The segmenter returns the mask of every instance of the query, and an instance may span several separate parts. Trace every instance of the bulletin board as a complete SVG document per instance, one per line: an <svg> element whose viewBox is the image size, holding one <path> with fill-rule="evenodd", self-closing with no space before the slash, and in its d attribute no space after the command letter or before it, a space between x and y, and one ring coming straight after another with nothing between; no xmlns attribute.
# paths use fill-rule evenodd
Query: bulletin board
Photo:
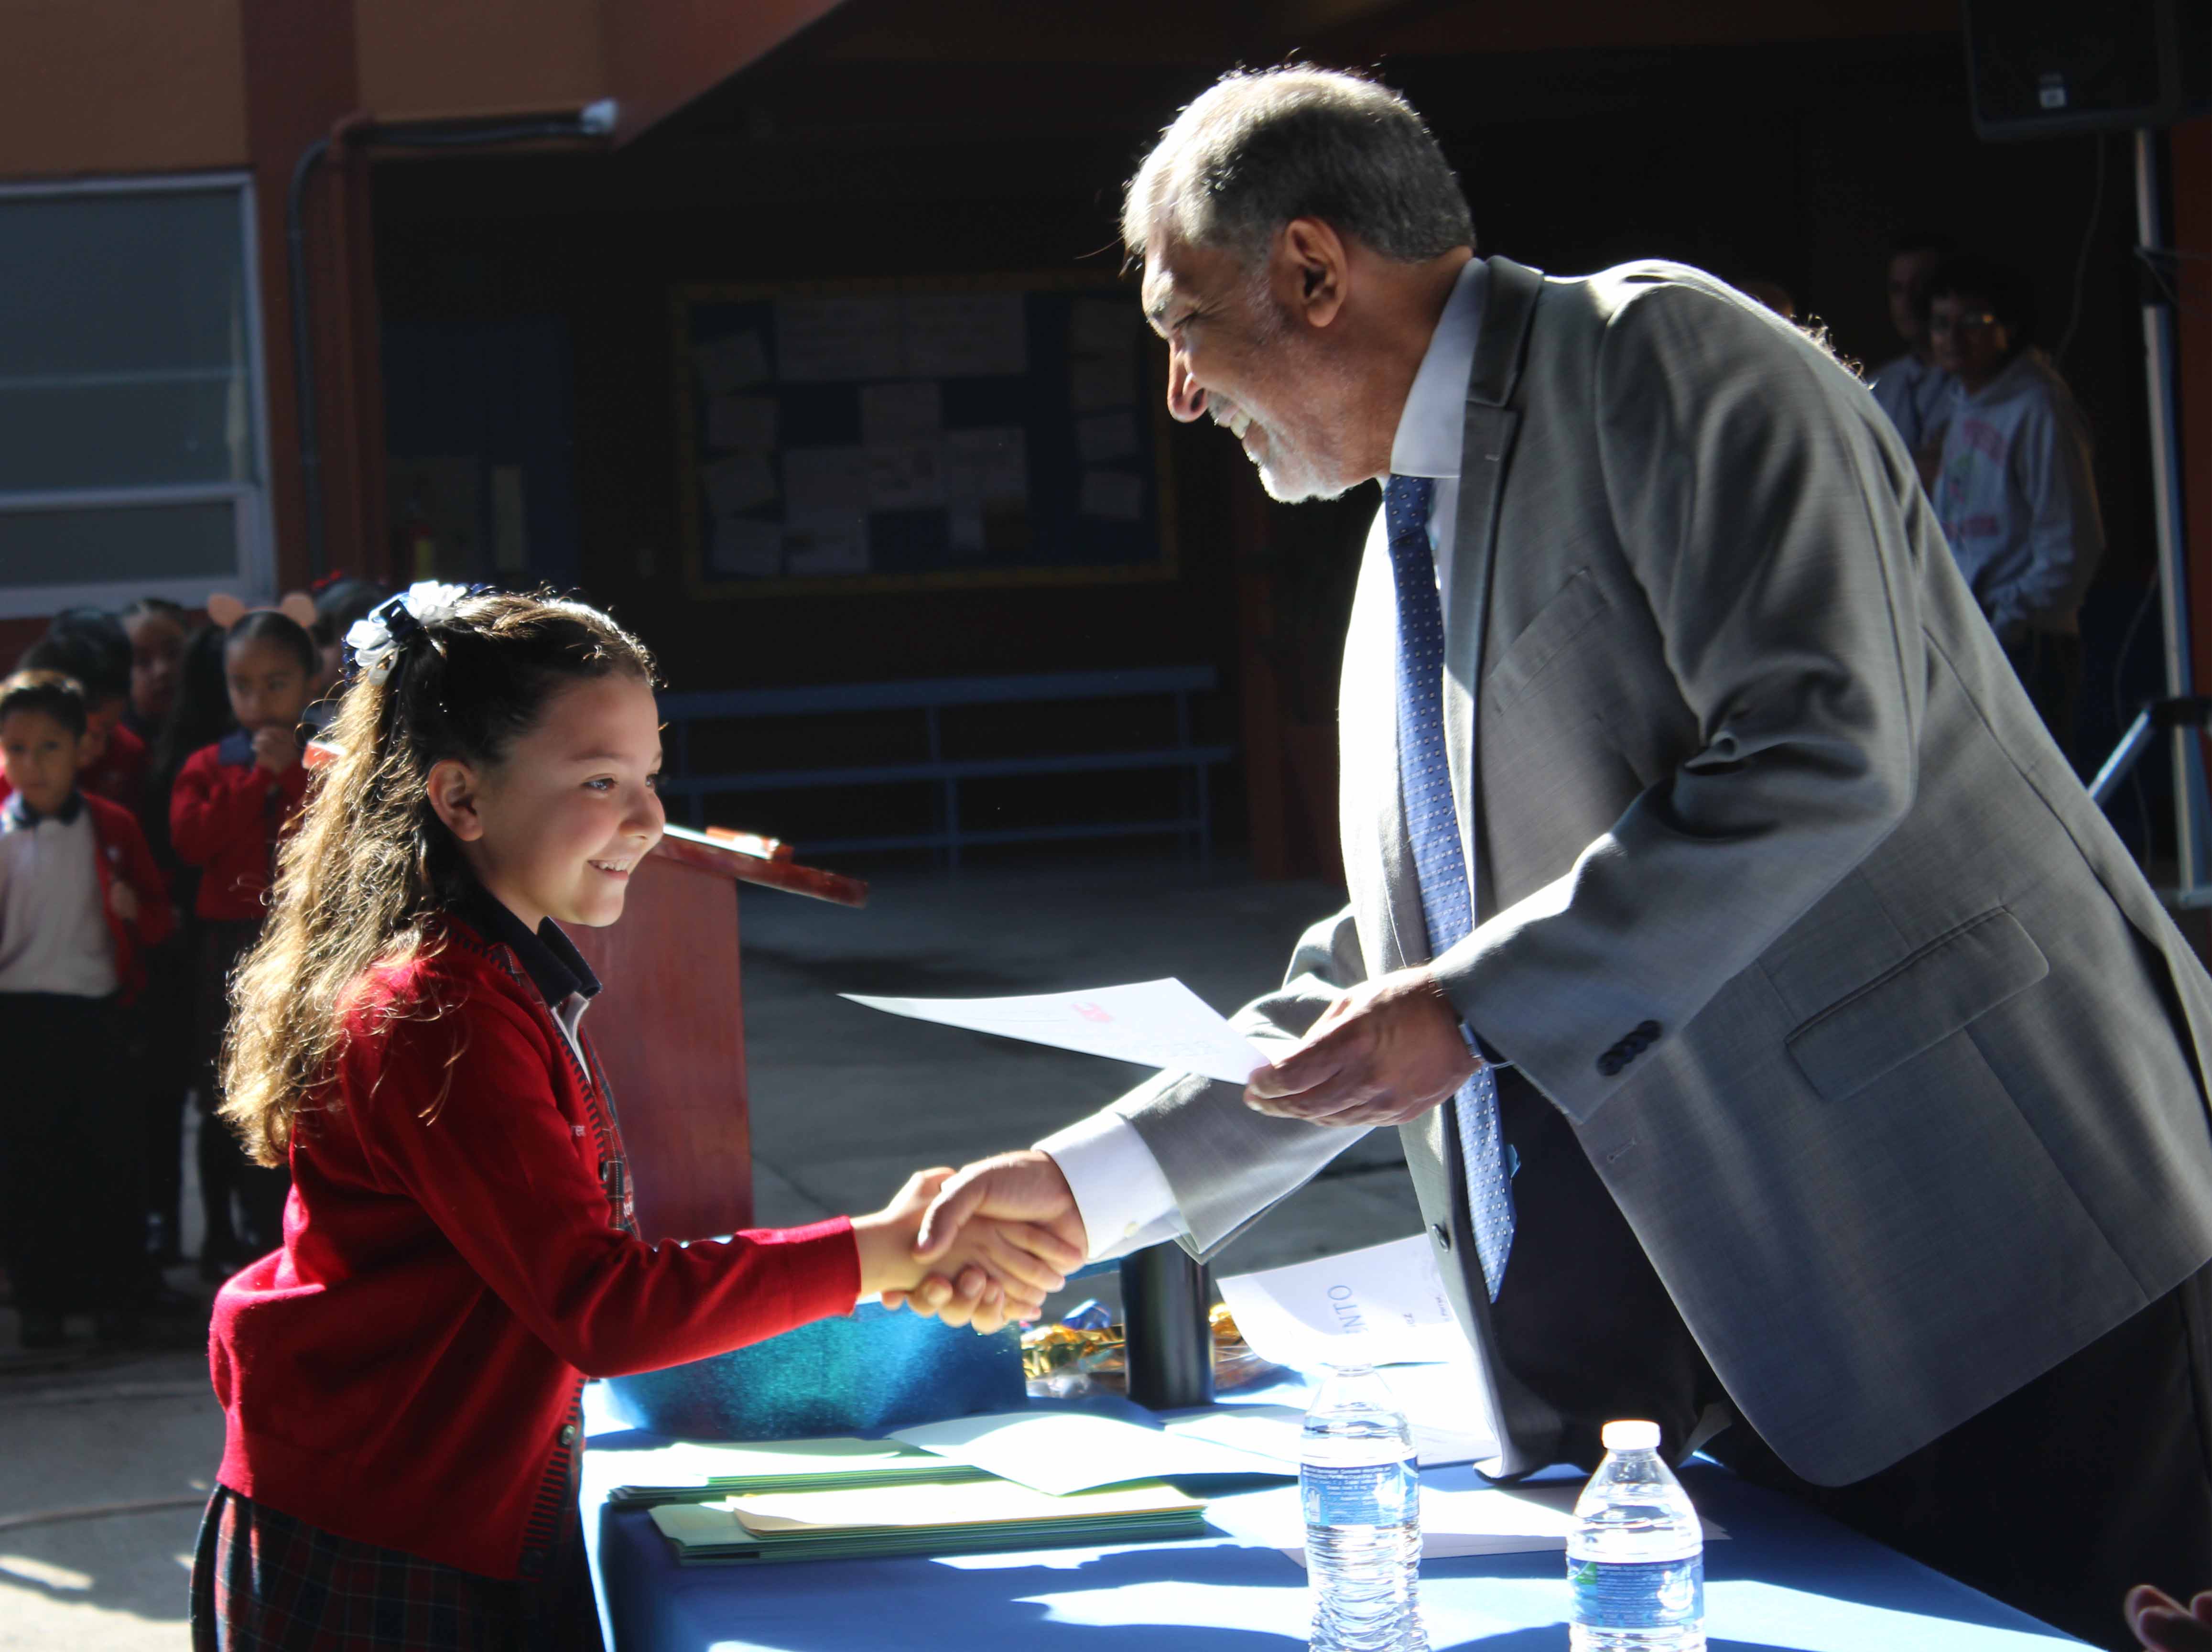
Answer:
<svg viewBox="0 0 2212 1652"><path fill-rule="evenodd" d="M1100 583L1173 579L1176 568L1164 404L1152 382L1152 350L1134 292L1110 277L1089 273L677 288L672 307L678 490L688 584L693 595L711 598L965 586Z"/></svg>

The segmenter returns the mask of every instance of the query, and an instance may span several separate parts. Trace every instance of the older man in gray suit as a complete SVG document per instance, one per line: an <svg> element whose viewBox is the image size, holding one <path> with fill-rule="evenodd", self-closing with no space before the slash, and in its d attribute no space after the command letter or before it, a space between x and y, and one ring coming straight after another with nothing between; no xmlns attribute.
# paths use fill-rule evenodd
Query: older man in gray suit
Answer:
<svg viewBox="0 0 2212 1652"><path fill-rule="evenodd" d="M975 1212L1079 1224L1092 1255L1170 1236L1207 1255L1373 1125L1395 1124L1502 1433L1502 1473L1594 1456L1606 1416L1656 1415L1677 1455L1705 1442L1830 1497L1845 1515L2018 1601L2102 1637L2138 1570L2193 1588L2212 1575L2212 1504L2193 1408L2196 1278L2212 1253L2212 1145L2201 1077L2212 986L2038 720L1951 561L1903 447L1863 385L1805 334L1694 270L1646 264L1571 280L1475 256L1458 183L1413 111L1369 82L1300 68L1228 77L1184 111L1130 185L1124 227L1169 356L1171 410L1226 427L1284 501L1384 480L1346 644L1340 707L1346 908L1304 936L1282 988L1243 1010L1239 1024L1280 1054L1246 1089L1168 1074L1040 1145L964 1170L933 1211L926 1251Z"/></svg>

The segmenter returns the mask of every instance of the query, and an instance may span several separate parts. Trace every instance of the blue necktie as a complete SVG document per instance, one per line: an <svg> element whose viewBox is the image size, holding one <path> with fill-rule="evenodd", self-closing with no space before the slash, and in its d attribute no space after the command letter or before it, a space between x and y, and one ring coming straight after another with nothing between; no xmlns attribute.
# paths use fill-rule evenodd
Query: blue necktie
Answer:
<svg viewBox="0 0 2212 1652"><path fill-rule="evenodd" d="M1462 841L1449 774L1441 701L1445 636L1428 525L1435 484L1431 478L1392 475L1384 486L1384 512L1396 594L1399 766L1407 825L1428 933L1430 957L1437 957L1470 933L1474 926L1471 882ZM1514 1213L1493 1072L1485 1064L1455 1097L1473 1228L1490 1298L1496 1300L1512 1241Z"/></svg>

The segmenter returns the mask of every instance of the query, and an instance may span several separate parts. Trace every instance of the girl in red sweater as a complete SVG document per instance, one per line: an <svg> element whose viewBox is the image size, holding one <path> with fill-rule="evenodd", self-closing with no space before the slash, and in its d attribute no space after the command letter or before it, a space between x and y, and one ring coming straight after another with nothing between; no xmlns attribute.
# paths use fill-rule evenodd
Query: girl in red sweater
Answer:
<svg viewBox="0 0 2212 1652"><path fill-rule="evenodd" d="M178 860L198 872L195 905L192 1006L198 1085L204 1108L217 1103L216 1061L228 1014L228 988L232 972L261 932L280 843L299 819L307 783L297 730L320 659L306 629L281 612L260 610L240 617L223 639L223 673L234 730L193 752L179 769L169 796L170 841ZM207 1227L200 1259L202 1276L213 1282L278 1244L288 1183L283 1173L253 1166L227 1133L208 1121L199 1133L197 1160Z"/></svg>
<svg viewBox="0 0 2212 1652"><path fill-rule="evenodd" d="M210 1357L228 1439L193 1569L193 1619L198 1651L599 1646L574 1497L582 1381L705 1357L853 1308L857 1298L921 1281L911 1250L922 1212L946 1170L917 1175L878 1213L678 1247L638 1238L616 1113L579 1021L599 983L558 926L615 922L631 871L660 835L658 721L647 651L603 615L576 603L417 586L349 634L359 667L328 736L339 755L320 771L300 829L283 849L269 928L236 980L222 1111L261 1162L292 1168L283 1248L234 1277L216 1300ZM977 1236L960 1261L1003 1281L1006 1300L1031 1312L1079 1256L1053 1234L1012 1227Z"/></svg>

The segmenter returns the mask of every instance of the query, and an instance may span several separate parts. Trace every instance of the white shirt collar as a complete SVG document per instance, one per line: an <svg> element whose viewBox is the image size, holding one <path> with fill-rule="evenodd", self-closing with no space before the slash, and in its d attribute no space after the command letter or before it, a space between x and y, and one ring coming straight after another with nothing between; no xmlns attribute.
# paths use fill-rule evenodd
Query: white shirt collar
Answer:
<svg viewBox="0 0 2212 1652"><path fill-rule="evenodd" d="M1465 404L1482 313L1486 264L1478 256L1464 265L1445 304L1407 399L1394 440L1391 473L1453 480L1460 477L1462 458Z"/></svg>

